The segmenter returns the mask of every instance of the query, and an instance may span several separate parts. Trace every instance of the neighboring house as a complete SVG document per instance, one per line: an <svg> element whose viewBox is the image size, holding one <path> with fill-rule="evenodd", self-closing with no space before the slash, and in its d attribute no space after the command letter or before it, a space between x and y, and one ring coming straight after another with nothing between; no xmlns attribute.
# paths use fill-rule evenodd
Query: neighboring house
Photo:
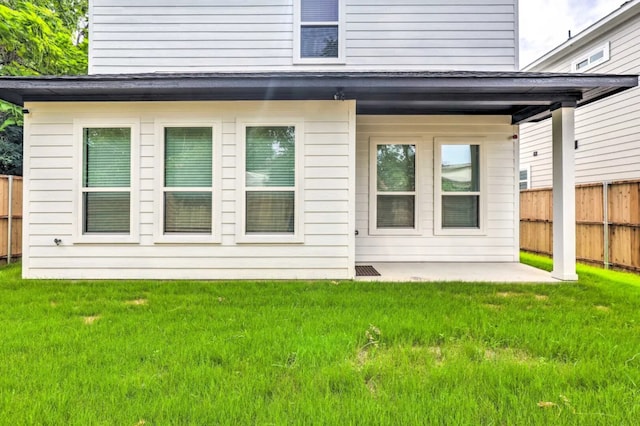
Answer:
<svg viewBox="0 0 640 426"><path fill-rule="evenodd" d="M576 184L635 179L640 179L640 88L635 88L584 107L576 111L575 138L575 152ZM640 74L640 0L633 0L625 3L619 8L524 68L524 71L572 73ZM521 126L521 148L520 155L522 188L550 187L552 183L551 134L551 120Z"/></svg>
<svg viewBox="0 0 640 426"><path fill-rule="evenodd" d="M573 193L572 159L574 108L637 85L637 77L517 73L517 0L443 2L334 0L248 0L241 3L225 1L96 0L90 2L90 76L75 77L0 78L0 98L25 106L25 197L23 275L29 278L189 278L193 279L354 278L356 263L395 262L519 262L518 159L518 123L552 113L555 125L554 145L561 162L554 175L563 196L554 206L559 217L555 241L566 249L555 250L554 277L575 280Z"/></svg>

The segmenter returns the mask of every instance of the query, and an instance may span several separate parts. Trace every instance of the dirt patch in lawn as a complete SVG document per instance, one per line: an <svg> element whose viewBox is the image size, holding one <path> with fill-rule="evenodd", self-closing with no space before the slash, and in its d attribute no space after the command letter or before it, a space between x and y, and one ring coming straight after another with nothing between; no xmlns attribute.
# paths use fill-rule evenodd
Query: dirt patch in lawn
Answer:
<svg viewBox="0 0 640 426"><path fill-rule="evenodd" d="M541 301L545 301L549 299L549 296L545 295L541 295L537 294L534 296L536 300Z"/></svg>
<svg viewBox="0 0 640 426"><path fill-rule="evenodd" d="M126 305L135 306L147 305L149 300L140 298L141 299L130 300L125 302Z"/></svg>
<svg viewBox="0 0 640 426"><path fill-rule="evenodd" d="M95 323L99 318L100 320L100 315L95 315L91 316L87 316L83 317L83 321L85 325L91 325Z"/></svg>
<svg viewBox="0 0 640 426"><path fill-rule="evenodd" d="M524 293L512 292L499 292L495 294L499 297L505 298L520 297L524 295Z"/></svg>

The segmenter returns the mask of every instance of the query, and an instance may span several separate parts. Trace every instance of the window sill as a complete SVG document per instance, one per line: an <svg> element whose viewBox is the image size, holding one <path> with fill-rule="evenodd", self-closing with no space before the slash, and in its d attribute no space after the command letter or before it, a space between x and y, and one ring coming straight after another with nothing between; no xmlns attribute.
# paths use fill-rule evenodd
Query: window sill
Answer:
<svg viewBox="0 0 640 426"><path fill-rule="evenodd" d="M418 229L399 228L395 229L369 229L369 235L374 236L421 236L422 232Z"/></svg>
<svg viewBox="0 0 640 426"><path fill-rule="evenodd" d="M303 244L304 242L303 238L299 236L295 235L288 235L266 234L260 234L256 235L238 235L236 238L236 243L241 244Z"/></svg>
<svg viewBox="0 0 640 426"><path fill-rule="evenodd" d="M221 244L221 239L217 236L209 234L205 235L185 234L173 234L169 235L164 235L156 236L154 240L154 244Z"/></svg>
<svg viewBox="0 0 640 426"><path fill-rule="evenodd" d="M434 229L434 235L439 236L486 236L487 234L484 229L466 228L453 228L449 229Z"/></svg>
<svg viewBox="0 0 640 426"><path fill-rule="evenodd" d="M294 58L293 63L295 65L346 65L345 59L341 58Z"/></svg>
<svg viewBox="0 0 640 426"><path fill-rule="evenodd" d="M76 237L73 242L74 245L91 244L139 244L139 238L136 234L135 236L129 235L105 234L106 235L90 234L84 234L84 235Z"/></svg>

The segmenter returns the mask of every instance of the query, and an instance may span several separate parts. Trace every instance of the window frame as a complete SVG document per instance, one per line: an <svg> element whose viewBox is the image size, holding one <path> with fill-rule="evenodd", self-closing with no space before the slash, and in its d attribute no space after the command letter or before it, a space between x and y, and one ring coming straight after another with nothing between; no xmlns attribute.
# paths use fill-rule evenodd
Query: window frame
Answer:
<svg viewBox="0 0 640 426"><path fill-rule="evenodd" d="M488 178L486 160L486 138L473 136L474 137L435 137L434 143L434 235L453 236L475 236L486 235L487 225L487 207L488 187L487 182ZM461 192L446 192L442 191L442 175L441 170L442 154L441 145L479 145L479 152L480 182L479 191ZM479 195L478 212L478 228L443 228L442 223L442 196L449 195Z"/></svg>
<svg viewBox="0 0 640 426"><path fill-rule="evenodd" d="M156 168L155 180L156 184L155 193L154 244L173 243L216 244L221 242L222 190L222 178L221 141L222 137L221 130L221 125L220 121L204 120L191 120L187 121L173 120L156 120L154 124L156 141L155 146ZM165 128L196 128L198 127L212 128L212 183L209 189L212 195L211 224L212 229L210 233L164 233L165 209L165 193L172 189L176 192L209 192L203 187L165 187Z"/></svg>
<svg viewBox="0 0 640 426"><path fill-rule="evenodd" d="M610 60L610 42L607 42L591 50L587 53L580 56L576 59L572 61L571 66L571 72L576 73L581 73L591 69L606 62ZM600 52L602 52L603 56L594 61L591 61L591 57ZM583 67L578 69L577 66L586 60L589 63Z"/></svg>
<svg viewBox="0 0 640 426"><path fill-rule="evenodd" d="M293 27L293 63L302 65L307 64L346 64L346 49L345 42L346 38L345 11L345 0L338 0L338 21L308 22L302 22L302 0L294 0ZM321 57L313 58L305 58L301 56L301 50L302 32L301 30L303 26L338 26L338 56L325 58Z"/></svg>
<svg viewBox="0 0 640 426"><path fill-rule="evenodd" d="M129 117L103 117L90 119L92 118L73 119L73 130L75 145L75 154L74 163L78 168L75 175L73 217L76 222L73 228L73 244L111 243L118 244L132 244L139 243L140 201L139 194L140 190L139 177L140 135L140 120ZM91 128L129 128L131 132L130 147L130 182L129 187L102 187L97 190L86 191L83 178L84 154L84 131ZM130 222L129 233L84 233L85 208L83 198L85 192L124 192L128 190L130 195Z"/></svg>
<svg viewBox="0 0 640 426"><path fill-rule="evenodd" d="M528 189L531 189L531 166L529 165L520 165L518 178L519 180L518 187L520 191ZM527 173L527 177L525 179L521 179L520 175L523 171ZM523 183L527 184L525 188L521 188L521 186L522 182Z"/></svg>
<svg viewBox="0 0 640 426"><path fill-rule="evenodd" d="M304 192L303 188L304 178L304 122L299 119L281 119L272 121L260 121L238 120L236 129L238 153L237 157L236 226L236 243L275 244L299 244L304 243L304 224L303 220L304 210ZM246 132L248 127L294 127L295 137L294 142L295 146L294 181L293 189L294 193L294 233L274 233L246 234L246 195L247 191L246 180ZM280 190L284 191L283 187L251 187L251 191L263 191L267 192Z"/></svg>
<svg viewBox="0 0 640 426"><path fill-rule="evenodd" d="M422 194L424 190L421 179L423 167L422 163L422 157L420 150L422 139L419 137L370 137L369 143L369 235L421 235L421 217L420 210ZM415 158L414 162L415 166L414 177L414 191L398 192L398 195L414 195L414 228L378 228L377 223L377 198L379 194L377 186L377 147L380 145L415 145Z"/></svg>

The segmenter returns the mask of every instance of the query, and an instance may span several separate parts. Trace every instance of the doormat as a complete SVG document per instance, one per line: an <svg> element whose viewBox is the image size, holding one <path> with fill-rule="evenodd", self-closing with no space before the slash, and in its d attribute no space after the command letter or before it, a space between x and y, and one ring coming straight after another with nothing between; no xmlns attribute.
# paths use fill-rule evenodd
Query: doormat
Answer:
<svg viewBox="0 0 640 426"><path fill-rule="evenodd" d="M355 266L356 270L356 276L381 276L381 275L373 266L369 265L357 265Z"/></svg>

